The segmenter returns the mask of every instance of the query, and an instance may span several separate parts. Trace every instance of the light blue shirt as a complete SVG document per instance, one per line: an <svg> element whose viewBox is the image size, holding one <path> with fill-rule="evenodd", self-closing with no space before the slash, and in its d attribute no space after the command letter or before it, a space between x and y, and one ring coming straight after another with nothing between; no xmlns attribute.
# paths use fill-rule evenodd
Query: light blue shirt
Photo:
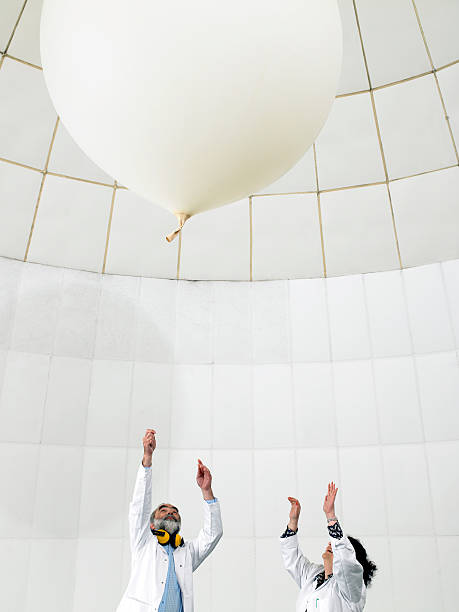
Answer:
<svg viewBox="0 0 459 612"><path fill-rule="evenodd" d="M167 551L169 559L168 570L166 583L161 601L157 612L183 612L183 605L182 601L181 590L176 576L173 550L172 545L168 544L163 548Z"/></svg>

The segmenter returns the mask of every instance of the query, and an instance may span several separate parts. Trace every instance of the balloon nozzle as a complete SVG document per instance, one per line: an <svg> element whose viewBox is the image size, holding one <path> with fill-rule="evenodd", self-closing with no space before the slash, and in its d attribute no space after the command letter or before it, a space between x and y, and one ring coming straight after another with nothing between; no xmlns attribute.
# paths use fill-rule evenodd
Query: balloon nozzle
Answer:
<svg viewBox="0 0 459 612"><path fill-rule="evenodd" d="M176 218L177 217L179 224L179 226L175 231L168 235L166 237L167 242L172 242L181 231L185 223L190 217L191 215L184 213L175 213Z"/></svg>

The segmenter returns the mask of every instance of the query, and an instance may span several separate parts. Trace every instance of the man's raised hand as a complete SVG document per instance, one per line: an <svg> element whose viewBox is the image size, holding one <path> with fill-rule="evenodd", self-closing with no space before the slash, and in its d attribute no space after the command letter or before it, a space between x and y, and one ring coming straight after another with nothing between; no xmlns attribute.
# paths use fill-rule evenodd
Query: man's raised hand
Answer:
<svg viewBox="0 0 459 612"><path fill-rule="evenodd" d="M196 480L199 487L200 487L203 494L203 498L206 500L210 500L215 499L212 490L212 476L209 469L204 465L200 459L198 459L197 473Z"/></svg>
<svg viewBox="0 0 459 612"><path fill-rule="evenodd" d="M143 436L144 457L142 462L145 467L150 467L152 464L152 455L156 447L156 439L155 437L156 431L152 429L147 429L144 438Z"/></svg>
<svg viewBox="0 0 459 612"><path fill-rule="evenodd" d="M291 504L288 527L293 530L296 531L298 527L298 522L301 510L301 506L299 500L292 497L288 497L288 499Z"/></svg>

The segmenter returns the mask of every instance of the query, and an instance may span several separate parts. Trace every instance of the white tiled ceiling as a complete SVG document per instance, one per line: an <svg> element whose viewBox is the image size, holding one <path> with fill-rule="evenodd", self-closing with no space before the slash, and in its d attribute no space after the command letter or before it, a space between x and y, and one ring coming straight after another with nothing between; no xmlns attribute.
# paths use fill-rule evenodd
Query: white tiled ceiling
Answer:
<svg viewBox="0 0 459 612"><path fill-rule="evenodd" d="M177 226L174 216L123 188L113 190L114 180L87 158L75 143L57 117L45 88L39 52L39 22L42 0L2 0L0 14L0 255L101 272L171 278L247 280L312 277L391 269L400 266L413 266L458 256L458 198L457 167L442 175L438 170L458 164L459 114L458 66L459 40L457 33L459 2L450 0L338 0L343 24L343 65L337 101L315 146L288 173L253 197L250 211L249 199L197 216L186 223L181 240L168 245L163 238ZM428 172L425 177L395 179ZM353 189L359 185L371 185L363 190Z"/></svg>

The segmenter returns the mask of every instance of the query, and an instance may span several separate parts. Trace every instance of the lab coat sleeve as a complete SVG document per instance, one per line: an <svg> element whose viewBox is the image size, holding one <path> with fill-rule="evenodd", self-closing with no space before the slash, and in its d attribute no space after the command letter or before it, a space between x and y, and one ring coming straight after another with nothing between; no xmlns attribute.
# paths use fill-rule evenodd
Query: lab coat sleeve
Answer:
<svg viewBox="0 0 459 612"><path fill-rule="evenodd" d="M152 468L146 468L141 464L138 470L132 498L129 507L129 529L131 552L134 553L142 547L146 542L150 533L150 521L152 498Z"/></svg>
<svg viewBox="0 0 459 612"><path fill-rule="evenodd" d="M219 501L209 504L203 500L204 524L197 537L189 543L192 559L192 570L195 571L206 557L211 553L221 538L223 533L222 522Z"/></svg>
<svg viewBox="0 0 459 612"><path fill-rule="evenodd" d="M331 537L330 540L332 544L333 556L333 575L338 586L340 592L347 601L355 603L359 602L362 596L363 583L363 568L356 558L355 551L347 536L343 535L343 537L339 539Z"/></svg>
<svg viewBox="0 0 459 612"><path fill-rule="evenodd" d="M321 566L311 562L302 552L299 546L297 534L282 538L280 538L281 552L285 568L301 589L303 585L310 576L320 571Z"/></svg>

